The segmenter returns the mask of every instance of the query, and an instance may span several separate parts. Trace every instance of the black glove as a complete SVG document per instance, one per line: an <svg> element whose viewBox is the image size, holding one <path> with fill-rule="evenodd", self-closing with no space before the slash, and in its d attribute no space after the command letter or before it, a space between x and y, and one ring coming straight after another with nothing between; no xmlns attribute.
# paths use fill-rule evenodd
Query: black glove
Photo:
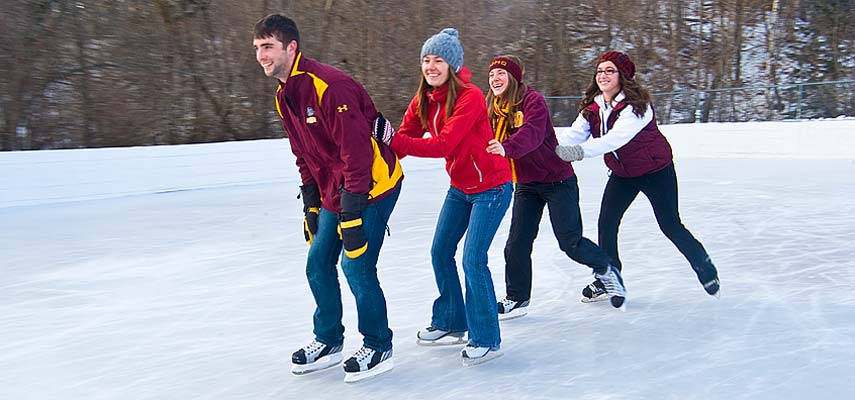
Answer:
<svg viewBox="0 0 855 400"><path fill-rule="evenodd" d="M303 222L304 236L306 241L310 246L314 235L318 232L318 221L321 204L321 200L319 190L317 184L308 184L300 187L302 197L304 206L304 224Z"/></svg>
<svg viewBox="0 0 855 400"><path fill-rule="evenodd" d="M383 117L382 113L378 112L378 117L374 120L372 135L378 142L382 142L389 146L395 131L390 122Z"/></svg>
<svg viewBox="0 0 855 400"><path fill-rule="evenodd" d="M345 256L352 259L361 256L367 249L367 241L363 227L362 214L367 205L368 198L368 194L355 194L342 189L341 192L341 212L339 215L339 234L343 242L345 252Z"/></svg>

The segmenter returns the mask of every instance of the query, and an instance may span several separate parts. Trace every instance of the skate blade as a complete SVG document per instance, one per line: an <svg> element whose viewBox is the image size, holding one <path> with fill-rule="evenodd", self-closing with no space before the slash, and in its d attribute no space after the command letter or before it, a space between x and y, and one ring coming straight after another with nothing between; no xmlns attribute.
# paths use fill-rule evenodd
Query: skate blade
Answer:
<svg viewBox="0 0 855 400"><path fill-rule="evenodd" d="M304 375L323 370L339 365L342 361L342 357L341 353L335 353L335 354L320 358L313 363L304 365L298 364L292 364L291 374L299 376Z"/></svg>
<svg viewBox="0 0 855 400"><path fill-rule="evenodd" d="M528 314L528 310L521 310L517 309L519 310L514 310L509 313L503 314L498 314L498 320L501 321L505 321L514 319L522 317Z"/></svg>
<svg viewBox="0 0 855 400"><path fill-rule="evenodd" d="M720 289L715 293L711 295L717 299L720 299L721 294L721 290Z"/></svg>
<svg viewBox="0 0 855 400"><path fill-rule="evenodd" d="M417 339L416 344L422 346L430 347L441 346L448 346L459 345L468 343L468 341L461 337L459 338L453 336L450 340L448 336L447 336L440 339L432 341Z"/></svg>
<svg viewBox="0 0 855 400"><path fill-rule="evenodd" d="M497 351L490 351L483 357L475 359L463 358L463 366L466 367L482 364L491 360L501 357L504 353Z"/></svg>
<svg viewBox="0 0 855 400"><path fill-rule="evenodd" d="M393 369L394 365L393 361L391 358L382 362L371 369L366 371L350 373L345 371L344 383L353 383L357 382L380 375L389 371Z"/></svg>
<svg viewBox="0 0 855 400"><path fill-rule="evenodd" d="M601 295L593 298L589 298L582 296L581 301L583 303L593 303L605 301L610 299L610 296L606 295Z"/></svg>

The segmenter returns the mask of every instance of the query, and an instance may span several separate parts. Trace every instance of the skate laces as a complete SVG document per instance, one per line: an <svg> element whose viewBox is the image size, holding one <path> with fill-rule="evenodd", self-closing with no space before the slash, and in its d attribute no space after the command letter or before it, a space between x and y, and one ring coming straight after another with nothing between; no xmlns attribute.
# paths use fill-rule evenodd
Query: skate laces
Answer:
<svg viewBox="0 0 855 400"><path fill-rule="evenodd" d="M370 357L374 355L375 350L362 346L352 357L357 359L357 361L361 362Z"/></svg>
<svg viewBox="0 0 855 400"><path fill-rule="evenodd" d="M311 354L318 351L323 349L326 345L323 343L316 340L313 340L311 343L303 348L304 350L307 354Z"/></svg>
<svg viewBox="0 0 855 400"><path fill-rule="evenodd" d="M625 295L625 290L619 280L615 271L612 267L609 267L605 273L601 275L595 273L595 277L602 283L607 293L612 295L624 297Z"/></svg>
<svg viewBox="0 0 855 400"><path fill-rule="evenodd" d="M512 308L516 305L517 302L509 299L507 298L506 298L502 300L503 309L508 310Z"/></svg>

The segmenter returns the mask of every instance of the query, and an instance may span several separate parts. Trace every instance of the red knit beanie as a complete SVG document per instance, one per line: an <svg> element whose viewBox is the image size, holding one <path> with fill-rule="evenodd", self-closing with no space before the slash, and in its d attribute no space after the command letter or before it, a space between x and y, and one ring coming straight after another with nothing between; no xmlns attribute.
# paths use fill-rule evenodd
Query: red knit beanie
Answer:
<svg viewBox="0 0 855 400"><path fill-rule="evenodd" d="M522 72L521 67L510 58L504 57L499 56L499 57L494 58L489 67L488 73L495 69L500 68L506 70L511 76L517 80L517 82L522 82Z"/></svg>
<svg viewBox="0 0 855 400"><path fill-rule="evenodd" d="M617 51L609 51L600 56L597 64L607 61L611 61L617 68L622 76L626 79L633 80L635 71L635 65L628 55Z"/></svg>

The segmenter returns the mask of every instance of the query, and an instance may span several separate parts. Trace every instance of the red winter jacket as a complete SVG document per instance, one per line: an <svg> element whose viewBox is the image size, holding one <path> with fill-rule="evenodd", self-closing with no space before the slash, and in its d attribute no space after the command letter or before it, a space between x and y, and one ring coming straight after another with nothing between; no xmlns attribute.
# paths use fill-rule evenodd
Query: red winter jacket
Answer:
<svg viewBox="0 0 855 400"><path fill-rule="evenodd" d="M489 123L484 96L478 88L470 83L471 74L467 68L463 66L458 75L466 86L460 91L451 116L446 118L445 106L448 84L428 92L428 128L423 127L418 116L418 96L414 97L408 107L401 125L393 139L391 147L397 154L436 158L443 156L446 160L446 169L451 181L451 185L467 194L479 193L510 181L511 177L510 167L507 159L499 155L491 154L486 151L489 140L493 138L492 129ZM431 137L423 138L426 129Z"/></svg>

